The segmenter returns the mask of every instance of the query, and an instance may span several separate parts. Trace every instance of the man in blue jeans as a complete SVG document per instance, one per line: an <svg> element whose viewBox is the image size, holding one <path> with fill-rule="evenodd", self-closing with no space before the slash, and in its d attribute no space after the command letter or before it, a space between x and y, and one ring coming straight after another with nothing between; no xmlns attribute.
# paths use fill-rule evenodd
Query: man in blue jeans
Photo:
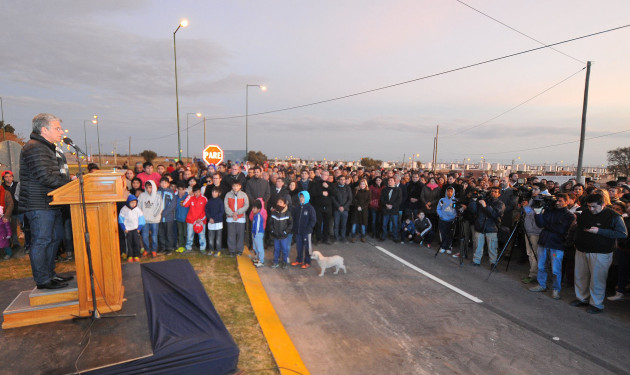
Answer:
<svg viewBox="0 0 630 375"><path fill-rule="evenodd" d="M392 225L392 235L394 242L399 242L399 234L398 225L399 211L402 200L402 193L401 188L395 186L395 179L393 176L388 178L388 186L383 189L381 193L380 200L383 218L382 233L380 240L382 242L387 238L389 221L391 221Z"/></svg>
<svg viewBox="0 0 630 375"><path fill-rule="evenodd" d="M69 173L67 164L62 151L56 148L55 143L60 142L64 132L59 118L50 114L39 114L33 118L30 139L22 149L20 157L20 172L21 182L19 198L20 204L19 208L30 224L32 238L31 250L29 255L34 279L38 289L58 289L67 286L72 277L62 277L55 274L55 256L64 233L61 211L58 207L49 205L52 199L47 194L69 182Z"/></svg>
<svg viewBox="0 0 630 375"><path fill-rule="evenodd" d="M535 292L542 292L547 290L547 280L548 276L545 267L546 261L550 256L553 278L552 283L552 299L560 299L562 267L562 263L565 247L565 238L571 225L575 221L575 216L568 210L567 205L568 198L566 194L556 194L557 200L554 207L545 210L542 214L536 209L535 221L537 226L543 229L540 234L538 244L538 273L537 280L539 285L531 288L530 291Z"/></svg>

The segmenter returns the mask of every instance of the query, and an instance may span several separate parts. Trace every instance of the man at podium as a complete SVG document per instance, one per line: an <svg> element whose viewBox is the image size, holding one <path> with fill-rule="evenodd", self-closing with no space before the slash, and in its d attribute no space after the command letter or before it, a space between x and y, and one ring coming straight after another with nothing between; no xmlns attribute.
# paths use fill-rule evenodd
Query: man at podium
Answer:
<svg viewBox="0 0 630 375"><path fill-rule="evenodd" d="M62 277L55 274L55 256L64 233L62 218L60 207L48 205L53 200L47 194L64 185L70 181L67 163L62 151L56 148L55 143L61 142L62 136L64 132L61 126L62 120L53 115L43 113L35 116L32 121L32 132L29 140L22 149L20 157L20 170L21 184L19 196L19 209L26 217L30 223L32 238L31 250L29 255L34 279L38 289L57 289L65 287L72 277Z"/></svg>

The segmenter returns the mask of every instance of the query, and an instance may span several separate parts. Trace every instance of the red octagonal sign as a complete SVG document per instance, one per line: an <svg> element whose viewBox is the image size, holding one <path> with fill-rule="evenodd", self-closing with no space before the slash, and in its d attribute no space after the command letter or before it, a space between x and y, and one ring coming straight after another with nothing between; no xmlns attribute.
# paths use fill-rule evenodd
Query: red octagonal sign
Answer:
<svg viewBox="0 0 630 375"><path fill-rule="evenodd" d="M208 145L203 152L203 159L208 165L212 164L217 165L223 161L224 155L223 150L217 145Z"/></svg>

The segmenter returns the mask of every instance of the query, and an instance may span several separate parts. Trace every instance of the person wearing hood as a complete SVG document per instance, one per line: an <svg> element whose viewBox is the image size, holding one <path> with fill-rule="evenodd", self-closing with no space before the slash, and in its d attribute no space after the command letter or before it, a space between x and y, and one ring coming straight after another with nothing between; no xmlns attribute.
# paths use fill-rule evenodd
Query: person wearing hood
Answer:
<svg viewBox="0 0 630 375"><path fill-rule="evenodd" d="M138 206L138 201L134 194L130 194L127 199L126 205L120 211L118 220L121 228L124 232L125 236L127 251L127 262L140 262L140 233L146 222L142 211Z"/></svg>
<svg viewBox="0 0 630 375"><path fill-rule="evenodd" d="M310 255L312 251L311 240L311 235L316 223L316 211L310 203L310 194L306 191L301 191L298 195L299 197L300 205L293 208L293 230L296 240L297 257L295 262L290 265L295 266L301 266L302 270L310 267L311 259Z"/></svg>
<svg viewBox="0 0 630 375"><path fill-rule="evenodd" d="M162 199L158 193L156 183L152 180L148 180L145 184L145 191L141 193L138 202L146 221L146 224L141 231L143 243L145 247L145 250L141 256L147 256L149 251L153 257L157 256L158 236L158 229L162 216L163 207L162 203ZM148 238L150 234L152 238Z"/></svg>
<svg viewBox="0 0 630 375"><path fill-rule="evenodd" d="M452 248L453 234L452 227L457 214L455 206L456 199L455 198L455 188L452 186L448 186L445 192L445 196L439 200L436 208L439 219L439 229L441 240L441 247L439 252L442 253L452 254Z"/></svg>

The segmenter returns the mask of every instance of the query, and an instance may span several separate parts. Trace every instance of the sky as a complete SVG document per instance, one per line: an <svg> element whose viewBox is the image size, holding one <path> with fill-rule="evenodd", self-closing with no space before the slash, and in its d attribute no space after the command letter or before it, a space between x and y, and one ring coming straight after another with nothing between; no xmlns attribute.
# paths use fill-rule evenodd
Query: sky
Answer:
<svg viewBox="0 0 630 375"><path fill-rule="evenodd" d="M152 1L0 0L0 90L6 122L12 124L19 134L28 137L33 116L44 111L59 116L73 141L97 154L97 128L89 120L97 113L102 153L127 153L131 136L131 153L152 150L167 157L178 154L173 34L182 18L190 23L176 32L180 124L183 155L200 156L204 147L203 122L193 114L200 111L206 119L206 144L218 144L225 150L245 149L245 106L248 97L248 147L272 158L295 157L318 160L357 160L364 156L391 162L414 155L414 160L431 161L436 128L439 124L438 161L484 160L508 164L513 160L530 163L577 164L587 61L592 61L589 89L584 166L606 165L606 151L630 145L630 48L630 27L486 63L478 63L629 24L630 2L626 0L589 1L573 0L513 2L490 0L304 1Z"/></svg>

